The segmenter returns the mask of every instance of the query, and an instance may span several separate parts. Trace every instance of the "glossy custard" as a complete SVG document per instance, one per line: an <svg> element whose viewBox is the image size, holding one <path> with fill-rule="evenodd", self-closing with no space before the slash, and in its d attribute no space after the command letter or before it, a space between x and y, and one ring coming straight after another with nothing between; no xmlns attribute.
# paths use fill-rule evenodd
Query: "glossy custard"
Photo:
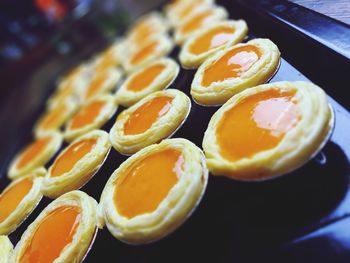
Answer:
<svg viewBox="0 0 350 263"><path fill-rule="evenodd" d="M0 223L4 221L17 207L24 197L29 193L32 188L33 184L33 179L31 178L26 178L22 180L21 180L17 183L6 189L4 191L0 196Z"/></svg>
<svg viewBox="0 0 350 263"><path fill-rule="evenodd" d="M135 92L140 91L149 86L155 79L158 75L162 73L166 66L162 64L156 64L149 67L148 67L139 73L133 76L133 77L128 84L127 89Z"/></svg>
<svg viewBox="0 0 350 263"><path fill-rule="evenodd" d="M133 55L130 62L134 65L138 64L142 61L148 57L155 51L156 51L158 45L158 41L153 41L141 48Z"/></svg>
<svg viewBox="0 0 350 263"><path fill-rule="evenodd" d="M213 10L207 10L196 15L184 24L181 26L180 31L183 34L188 34L202 27L206 22L208 18L212 15L213 15Z"/></svg>
<svg viewBox="0 0 350 263"><path fill-rule="evenodd" d="M272 89L249 96L245 98L229 110L225 112L217 127L216 134L217 142L220 148L220 153L226 160L235 161L245 158L249 158L260 152L275 148L281 141L284 137L286 133L296 126L300 119L300 113L296 103L293 99L295 92Z"/></svg>
<svg viewBox="0 0 350 263"><path fill-rule="evenodd" d="M38 139L26 147L22 153L21 154L16 165L17 169L20 169L24 167L25 166L37 156L37 154L41 153L49 143L51 141L51 137L43 137L45 138Z"/></svg>
<svg viewBox="0 0 350 263"><path fill-rule="evenodd" d="M97 143L97 139L93 138L89 139L84 139L76 142L70 145L66 151L56 159L53 165L51 172L51 177L54 177L62 175L65 173L70 171L78 161L91 151L96 144Z"/></svg>
<svg viewBox="0 0 350 263"><path fill-rule="evenodd" d="M52 130L60 128L60 125L61 127L63 121L62 120L65 115L65 111L67 110L64 104L61 104L61 105L46 113L46 114L41 121L39 125L40 128L46 130Z"/></svg>
<svg viewBox="0 0 350 263"><path fill-rule="evenodd" d="M133 135L142 133L149 129L158 119L167 113L170 110L173 97L162 96L160 97L156 97L142 105L133 112L125 123L124 126L124 135Z"/></svg>
<svg viewBox="0 0 350 263"><path fill-rule="evenodd" d="M164 150L158 151L150 154L138 160L134 161L116 182L116 189L114 195L114 203L119 213L123 216L130 218L143 214L153 212L167 195L172 188L178 181L182 174L184 161L181 151L169 148Z"/></svg>
<svg viewBox="0 0 350 263"><path fill-rule="evenodd" d="M236 48L229 51L223 56L216 61L204 70L202 81L202 85L207 87L214 82L218 82L239 77L244 73L250 69L259 59L261 55L259 50L256 46L250 45L240 47Z"/></svg>
<svg viewBox="0 0 350 263"><path fill-rule="evenodd" d="M105 105L105 101L95 101L90 103L85 106L73 117L71 122L70 129L77 129L83 127L92 123L98 116Z"/></svg>
<svg viewBox="0 0 350 263"><path fill-rule="evenodd" d="M87 90L86 97L86 98L90 98L94 96L100 92L104 86L105 81L109 78L107 70L102 70L98 72L97 72L95 76L92 80Z"/></svg>
<svg viewBox="0 0 350 263"><path fill-rule="evenodd" d="M37 227L33 235L29 241L20 259L19 263L51 263L58 258L65 247L71 243L79 225L81 214L80 209L76 206L66 205L57 208L54 210L43 219Z"/></svg>
<svg viewBox="0 0 350 263"><path fill-rule="evenodd" d="M196 55L209 51L209 50L220 46L225 44L232 38L234 31L234 29L230 27L219 27L211 30L205 33L205 34L198 38L190 45L189 50L192 53Z"/></svg>

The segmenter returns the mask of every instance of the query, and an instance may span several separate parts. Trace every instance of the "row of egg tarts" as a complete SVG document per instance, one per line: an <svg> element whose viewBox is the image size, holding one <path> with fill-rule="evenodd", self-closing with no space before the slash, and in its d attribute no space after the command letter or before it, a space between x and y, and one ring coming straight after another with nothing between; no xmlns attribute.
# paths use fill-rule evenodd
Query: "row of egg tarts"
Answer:
<svg viewBox="0 0 350 263"><path fill-rule="evenodd" d="M100 201L100 208L96 210L96 202L81 192L75 191L63 195L51 204L26 231L13 256L16 262L30 256L31 249L47 236L34 235L40 228L44 234L46 227L56 224L54 218L66 217L71 220L67 225L67 231L74 234L54 248L58 254L46 252L52 248L45 248L45 256L64 262L69 259L82 257L89 246L96 228L105 224L114 236L128 243L144 243L158 239L170 232L187 217L199 202L204 191L207 180L207 174L205 160L201 150L185 139L172 139L138 150L146 146L148 138L154 139L154 135L163 133L159 140L168 136L184 121L189 110L190 101L187 96L177 90L167 90L149 95L121 114L110 132L110 141L118 151L128 154L138 151L116 170L107 183ZM251 180L268 178L287 171L307 159L323 140L331 127L331 116L324 93L314 85L300 82L296 83L281 82L252 88L236 95L223 105L213 117L207 129L203 143L208 165L214 174L224 174L237 179ZM70 186L77 188L88 180L103 162L106 132L94 131L77 139L57 157L58 168L49 170L56 170L59 177L74 170L79 176L63 186L68 191ZM50 187L40 187L48 193L53 189L52 197L60 196L63 192L57 191L59 180ZM136 146L131 146L136 139L127 140L125 134L133 136L135 132L140 135L149 132L147 136L141 137ZM158 170L163 170L164 181L155 183ZM90 214L90 223L86 223L81 213ZM263 143L255 143L251 141L264 135ZM156 187L158 191L152 197L147 190ZM88 212L83 212L83 203L90 204ZM315 109L322 111L316 118L311 114ZM231 127L241 126L245 127L239 133ZM141 185L147 189L135 191L135 186ZM80 245L76 241L83 237L87 241ZM297 148L293 143L299 140L303 143ZM80 225L90 225L87 231ZM238 152L231 153L234 148L239 148ZM173 120L174 116L180 116L179 120ZM174 106L180 107L171 113ZM78 226L74 223L79 216ZM42 173L39 168L35 175ZM99 214L91 221L95 213ZM83 235L76 239L78 233ZM251 144L255 147L244 147ZM69 156L69 148L73 154ZM158 126L158 131L152 129ZM169 128L164 133L164 127ZM36 177L36 182L42 178ZM278 124L273 121L279 119ZM140 200L144 201L140 206Z"/></svg>

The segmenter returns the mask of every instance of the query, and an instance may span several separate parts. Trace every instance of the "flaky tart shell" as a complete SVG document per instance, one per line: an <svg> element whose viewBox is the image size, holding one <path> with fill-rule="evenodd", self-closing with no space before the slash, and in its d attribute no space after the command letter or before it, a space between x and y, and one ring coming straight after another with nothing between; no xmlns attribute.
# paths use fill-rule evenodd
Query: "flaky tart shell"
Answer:
<svg viewBox="0 0 350 263"><path fill-rule="evenodd" d="M123 66L125 71L129 74L133 71L134 71L148 64L169 54L172 50L174 46L173 42L169 36L165 34L161 34L149 41L140 45L135 49L131 47L131 52L124 57L123 62ZM151 55L147 56L143 59L135 64L131 62L134 54L147 45L152 41L157 41L157 46L155 50Z"/></svg>
<svg viewBox="0 0 350 263"><path fill-rule="evenodd" d="M142 67L130 74L117 91L115 96L116 96L117 103L123 106L128 107L134 104L140 100L153 92L165 89L170 86L177 76L179 72L179 66L173 59L169 58L162 58L151 63L146 65L147 66ZM137 76L148 68L154 65L158 65L162 63L165 67L163 71L146 87L139 91L133 91L128 89L128 86L135 76Z"/></svg>
<svg viewBox="0 0 350 263"><path fill-rule="evenodd" d="M199 203L204 193L207 184L208 176L204 157L202 151L190 141L180 138L163 140L161 143L152 145L145 148L135 154L128 159L112 174L105 187L102 193L99 208L99 216L101 224L105 223L108 229L114 237L124 242L132 244L139 244L148 243L160 239L173 231L183 223L192 213ZM137 160L151 153L168 148L179 149L184 157L184 168L182 176L159 205L157 209L152 212L139 215L129 219L119 214L114 204L113 199L116 181L126 170L131 165Z"/></svg>
<svg viewBox="0 0 350 263"><path fill-rule="evenodd" d="M226 21L221 21L212 24L199 31L195 34L187 39L187 40L182 47L179 55L179 59L183 67L187 69L194 69L199 67L206 59L219 51L229 47L238 43L244 40L248 32L248 28L246 22L243 20L228 20ZM211 49L205 52L198 54L193 54L190 50L190 48L198 39L212 30L218 28L222 28L222 27L234 29L233 35L228 42L220 46Z"/></svg>
<svg viewBox="0 0 350 263"><path fill-rule="evenodd" d="M191 36L192 36L200 30L213 23L216 22L225 20L228 16L228 14L225 8L219 6L211 5L203 5L198 11L184 19L181 23L176 29L174 35L174 40L177 45L181 45ZM195 16L201 13L206 12L209 10L212 10L213 14L205 20L205 25L193 31L187 33L183 33L181 30L182 26L192 19Z"/></svg>
<svg viewBox="0 0 350 263"><path fill-rule="evenodd" d="M13 246L11 242L8 237L4 235L0 235L0 263L10 263L10 261L9 260L13 251Z"/></svg>
<svg viewBox="0 0 350 263"><path fill-rule="evenodd" d="M41 167L14 181L4 190L8 189L21 181L27 178L33 178L33 184L31 190L27 194L20 202L16 208L4 221L0 222L0 235L8 235L18 228L21 224L27 217L35 208L42 198L41 187L42 182L43 178L46 174L46 168Z"/></svg>
<svg viewBox="0 0 350 263"><path fill-rule="evenodd" d="M8 177L12 180L16 179L36 169L45 165L56 153L60 148L62 144L63 138L62 140L62 135L58 132L52 132L52 133L45 135L51 138L50 141L43 150L39 153L30 161L24 166L20 168L17 167L18 164L25 148L24 148L18 153L16 155L9 165L8 173Z"/></svg>
<svg viewBox="0 0 350 263"><path fill-rule="evenodd" d="M117 105L114 96L107 94L98 96L82 105L82 107L87 106L92 103L98 101L106 102L96 118L90 123L78 128L71 129L72 119L67 123L64 134L65 141L71 142L75 139L89 132L94 130L99 129L113 116L117 109Z"/></svg>
<svg viewBox="0 0 350 263"><path fill-rule="evenodd" d="M278 68L280 61L280 53L277 46L269 39L255 39L244 43L238 44L216 53L205 61L198 69L191 84L191 94L193 98L198 104L210 106L213 105L221 105L224 103L234 95L246 89L266 82L272 77ZM217 60L224 56L230 50L245 46L252 45L257 47L261 53L261 56L257 62L252 65L252 67L245 72L239 77L211 83L207 88L202 85L203 72Z"/></svg>
<svg viewBox="0 0 350 263"><path fill-rule="evenodd" d="M115 124L113 126L110 131L110 140L113 147L119 152L123 154L132 154L149 145L157 142L172 135L186 119L189 113L191 106L191 100L182 92L175 89L168 89L161 91L155 92L142 99L131 107L123 111L118 117ZM169 111L158 119L149 129L144 132L139 134L129 135L124 135L124 125L134 111L136 110L145 103L157 97L162 97L164 96L173 97L172 105Z"/></svg>
<svg viewBox="0 0 350 263"><path fill-rule="evenodd" d="M61 206L69 205L78 206L81 211L80 221L73 238L72 242L64 248L58 258L53 262L57 263L76 262L76 263L81 262L88 250L94 238L95 233L97 229L96 224L96 218L97 204L96 200L81 191L76 190L65 194L50 203L39 215L32 224L30 224L22 236L15 248L11 259L13 263L20 262L20 259L32 237L42 220L53 211ZM54 242L54 240L50 241L47 242Z"/></svg>
<svg viewBox="0 0 350 263"><path fill-rule="evenodd" d="M332 112L328 104L325 92L317 86L311 83L299 81L295 82L288 82L284 81L261 85L244 91L234 96L221 107L211 118L203 139L203 147L206 157L208 168L213 175L223 175L236 180L249 181L256 181L269 179L284 174L297 168L308 160L324 141L333 125ZM216 128L222 118L224 113L233 107L243 99L253 94L272 89L278 89L284 91L296 91L294 98L299 109L301 118L294 128L286 133L281 141L275 148L257 153L251 157L239 159L233 162L224 158L220 153L219 147L216 137Z"/></svg>
<svg viewBox="0 0 350 263"><path fill-rule="evenodd" d="M59 176L51 177L51 173L54 166L55 162L51 165L46 176L45 177L42 184L42 191L45 196L52 198L56 198L61 195L67 192L78 189L87 183L100 168L103 164L108 154L111 147L109 140L109 135L105 131L99 130L94 130L80 137L73 141L70 145L82 140L93 138L97 139L96 145L92 149L91 151L84 156L74 165L72 169L65 173ZM56 160L66 152L69 147L68 145L58 156Z"/></svg>

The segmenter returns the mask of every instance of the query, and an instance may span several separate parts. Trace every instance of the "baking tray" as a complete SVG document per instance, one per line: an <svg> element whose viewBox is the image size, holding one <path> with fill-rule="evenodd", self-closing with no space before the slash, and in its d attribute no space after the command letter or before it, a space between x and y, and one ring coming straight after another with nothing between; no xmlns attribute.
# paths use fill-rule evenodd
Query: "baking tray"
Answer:
<svg viewBox="0 0 350 263"><path fill-rule="evenodd" d="M232 19L242 18L247 21L250 31L248 39L259 37L268 37L278 45L282 54L281 66L270 82L286 80L293 81L310 79L326 90L335 113L335 126L332 136L320 154L299 169L287 175L268 181L251 183L234 181L227 178L210 176L207 189L202 201L192 216L179 228L169 236L157 242L146 245L135 246L122 243L113 237L106 228L98 232L95 243L84 262L226 262L268 262L348 262L350 258L350 134L350 105L345 85L346 71L350 73L348 51L340 44L345 39L350 39L349 27L339 22L288 2L276 1L236 0L238 1L219 1L229 12ZM204 132L211 117L218 107L202 107L192 101L192 108L187 120L173 136L187 138L201 147ZM20 133L12 137L1 163L0 186L2 190L8 183L5 174L7 165L17 150L31 140L30 132L33 124L45 107L45 99L36 103L36 112L19 127ZM119 154L112 148L104 165L91 181L81 189L98 200L105 184L110 175L127 157ZM179 76L171 87L181 90L190 96L189 91L195 71L181 69ZM17 242L24 231L50 201L44 197L39 205L24 223L10 237L13 243ZM311 29L325 27L338 28L339 37L333 30L333 38L320 40L319 34L315 34ZM303 23L298 20L300 14L309 18L314 27L305 28ZM43 98L47 97L54 88L54 80L48 81L50 87L45 89L47 93ZM115 117L102 128L109 131ZM176 59L180 49L176 48L170 55ZM69 68L62 66L56 68L57 74ZM336 50L332 41L338 41ZM116 115L124 109L120 106ZM322 56L322 64L317 56Z"/></svg>

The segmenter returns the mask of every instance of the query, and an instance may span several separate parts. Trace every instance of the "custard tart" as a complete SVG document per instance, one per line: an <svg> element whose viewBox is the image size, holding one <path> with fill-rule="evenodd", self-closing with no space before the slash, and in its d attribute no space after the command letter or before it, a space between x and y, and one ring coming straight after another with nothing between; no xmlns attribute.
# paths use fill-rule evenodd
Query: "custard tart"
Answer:
<svg viewBox="0 0 350 263"><path fill-rule="evenodd" d="M62 142L62 135L57 132L53 132L40 138L36 139L19 152L14 158L10 164L8 171L8 177L11 179L15 179L27 173L45 165L56 153L60 149Z"/></svg>
<svg viewBox="0 0 350 263"><path fill-rule="evenodd" d="M179 67L177 63L172 59L168 58L162 58L141 68L128 76L128 77L118 90L117 89L116 97L118 104L128 107L134 104L143 98L152 93L156 91L162 90L170 86L177 76L179 72Z"/></svg>
<svg viewBox="0 0 350 263"><path fill-rule="evenodd" d="M97 230L96 223L96 214L97 202L91 197L80 191L73 191L63 195L49 204L39 215L32 224L29 225L14 250L10 261L14 263L25 262L53 262L57 263L74 262L81 262L87 253L93 242Z"/></svg>
<svg viewBox="0 0 350 263"><path fill-rule="evenodd" d="M0 263L10 263L10 258L13 251L13 246L11 242L7 236L1 235L0 236Z"/></svg>
<svg viewBox="0 0 350 263"><path fill-rule="evenodd" d="M208 167L212 174L228 176L233 179L245 181L264 180L284 174L302 165L323 145L330 131L334 121L332 111L329 106L325 92L315 84L304 82L277 82L269 84L261 85L244 91L234 96L221 107L213 116L210 121L203 140L203 147L206 157Z"/></svg>
<svg viewBox="0 0 350 263"><path fill-rule="evenodd" d="M220 105L224 103L234 95L245 89L267 82L276 72L280 61L280 53L276 45L271 41L267 39L255 39L246 43L238 44L215 54L206 60L198 69L191 85L191 95L195 101L202 105Z"/></svg>
<svg viewBox="0 0 350 263"><path fill-rule="evenodd" d="M61 152L50 167L43 181L42 188L44 195L51 198L55 198L69 191L80 188L90 180L103 164L111 147L109 142L108 133L100 130L94 130L76 139Z"/></svg>
<svg viewBox="0 0 350 263"><path fill-rule="evenodd" d="M8 186L4 189L0 195L0 235L3 234L7 235L14 231L21 224L37 205L42 197L41 190L42 176L46 175L46 170L44 168L40 168L25 176L14 181Z"/></svg>
<svg viewBox="0 0 350 263"><path fill-rule="evenodd" d="M166 90L155 92L140 101L131 107L122 112L118 117L110 132L110 140L114 148L119 152L123 154L131 154L151 144L156 143L172 135L181 125L187 117L190 110L191 104L190 99L181 91L173 89Z"/></svg>
<svg viewBox="0 0 350 263"><path fill-rule="evenodd" d="M163 140L161 143L148 146L132 156L119 166L111 176L102 192L99 209L100 221L105 223L112 235L123 242L134 244L148 243L160 239L173 231L183 223L191 214L200 202L206 187L208 178L208 173L202 151L191 142L185 139L179 138Z"/></svg>
<svg viewBox="0 0 350 263"><path fill-rule="evenodd" d="M191 69L198 68L199 65L203 63L206 59L219 51L241 42L246 37L248 30L247 25L244 20L229 20L215 23L201 30L196 34L188 39L182 47L179 57L181 63L184 68Z"/></svg>
<svg viewBox="0 0 350 263"><path fill-rule="evenodd" d="M114 97L111 95L101 95L96 98L89 101L83 105L81 107L77 113L68 121L64 134L65 139L70 142L82 135L87 133L93 130L99 129L113 116L116 111L117 107Z"/></svg>

